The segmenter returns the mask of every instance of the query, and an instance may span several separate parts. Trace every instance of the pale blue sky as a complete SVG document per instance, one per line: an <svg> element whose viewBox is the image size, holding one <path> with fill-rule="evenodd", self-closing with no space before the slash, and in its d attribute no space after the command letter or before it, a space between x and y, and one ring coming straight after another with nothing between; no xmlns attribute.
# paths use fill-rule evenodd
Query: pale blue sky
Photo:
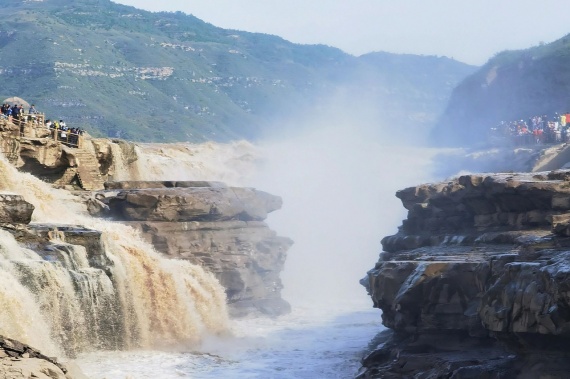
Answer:
<svg viewBox="0 0 570 379"><path fill-rule="evenodd" d="M536 45L541 41L550 42L570 33L570 0L309 0L113 0L119 3L153 11L183 11L219 27L274 34L296 43L320 43L337 47L351 54L358 55L374 51L381 51L448 56L467 63L482 64L497 52L508 49L519 49Z"/></svg>

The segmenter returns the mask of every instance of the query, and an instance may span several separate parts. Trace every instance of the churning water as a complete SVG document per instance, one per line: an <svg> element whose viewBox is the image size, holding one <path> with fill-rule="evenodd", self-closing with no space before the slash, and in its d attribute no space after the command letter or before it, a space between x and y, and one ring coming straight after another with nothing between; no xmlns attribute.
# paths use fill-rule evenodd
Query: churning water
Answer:
<svg viewBox="0 0 570 379"><path fill-rule="evenodd" d="M12 234L4 231L0 233L0 303L2 307L0 327L0 334L16 339L40 349L45 353L58 355L65 354L72 356L80 352L102 349L158 348L180 344L197 344L207 335L221 335L227 332L228 322L224 291L213 275L204 271L201 267L180 261L173 261L163 258L139 237L132 228L87 216L81 203L67 192L55 189L28 174L20 173L4 160L0 160L0 186L3 192L19 193L36 207L33 216L33 222L79 225L101 231L101 251L88 253L84 247L66 243L64 234L54 231L50 233L50 245L44 246L40 243L32 250L17 243Z"/></svg>
<svg viewBox="0 0 570 379"><path fill-rule="evenodd" d="M94 379L153 378L171 379L178 378L278 378L282 379L353 378L359 367L359 361L372 336L381 330L379 311L353 304L355 309L366 309L361 311L349 310L345 313L335 308L295 307L292 313L274 320L259 318L245 319L231 322L233 337L207 339L198 349L176 353L157 351L100 352L81 356L77 361L86 374Z"/></svg>
<svg viewBox="0 0 570 379"><path fill-rule="evenodd" d="M54 234L54 264L35 252L21 247L7 232L0 236L0 334L22 340L51 354L79 354L76 361L91 378L353 378L369 342L381 329L379 311L373 309L358 281L377 260L382 236L394 233L404 215L401 205L393 195L396 190L428 179L430 152L371 143L363 136L356 137L345 130L332 134L330 130L323 134L316 132L303 139L283 139L260 148L244 142L223 145L215 144L139 145L135 148L138 159L135 163L116 161L114 179L159 180L221 180L233 185L251 185L284 197L284 208L268 218L269 225L281 235L291 237L296 243L289 251L284 276L284 298L292 303L293 312L274 320L265 318L228 319L223 290L214 277L197 266L164 259L127 227L91 218L77 199L65 191L55 190L31 176L19 173L5 162L0 162L1 190L18 193L35 205L34 222L75 224L103 231L104 248L102 259L111 267L112 275L105 275L101 267L90 265L84 249L71 246Z"/></svg>

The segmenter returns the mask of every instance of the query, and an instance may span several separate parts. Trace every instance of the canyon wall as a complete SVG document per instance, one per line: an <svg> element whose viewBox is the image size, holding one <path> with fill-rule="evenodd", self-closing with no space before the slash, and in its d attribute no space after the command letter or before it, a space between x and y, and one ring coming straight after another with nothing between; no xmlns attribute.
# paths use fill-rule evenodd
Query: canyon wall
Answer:
<svg viewBox="0 0 570 379"><path fill-rule="evenodd" d="M408 188L397 193L408 213L398 233L382 239L383 251L375 266L361 282L367 288L375 307L382 309L383 324L392 330L378 337L379 347L364 358L360 378L438 377L461 378L565 378L570 367L566 359L570 337L570 237L570 171L561 171L521 174L467 175L445 182Z"/></svg>

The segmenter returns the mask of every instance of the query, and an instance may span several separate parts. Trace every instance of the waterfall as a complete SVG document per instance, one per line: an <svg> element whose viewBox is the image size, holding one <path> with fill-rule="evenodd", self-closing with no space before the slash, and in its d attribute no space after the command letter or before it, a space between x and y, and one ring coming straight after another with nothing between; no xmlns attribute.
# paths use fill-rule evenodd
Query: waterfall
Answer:
<svg viewBox="0 0 570 379"><path fill-rule="evenodd" d="M110 146L113 157L113 180L117 181L126 180L190 180L202 180L219 181L238 186L250 183L255 172L254 167L260 156L255 146L246 141L237 141L226 144L222 144L210 142L199 144L183 143L161 144L150 144L138 143L128 148L125 143L120 144L114 143Z"/></svg>
<svg viewBox="0 0 570 379"><path fill-rule="evenodd" d="M0 234L1 245L0 264L0 310L0 334L6 336L16 338L25 343L32 344L41 348L45 353L52 354L57 354L61 351L55 342L51 339L49 324L36 300L30 290L23 285L20 281L11 260L17 257L18 254L14 251L7 253L5 247L16 243L11 234L3 231ZM27 251L22 251L22 259L27 259L26 255ZM8 254L12 258L5 258Z"/></svg>
<svg viewBox="0 0 570 379"><path fill-rule="evenodd" d="M130 227L89 217L81 201L70 192L56 189L28 174L20 173L2 158L0 162L0 191L20 194L36 207L30 230L41 225L45 228L52 228L48 238L32 238L26 247L17 241L12 233L0 229L0 334L33 345L48 354L64 353L71 356L81 352L99 349L159 348L177 346L189 347L199 342L206 334L225 334L228 325L225 292L213 275L190 263L163 258ZM90 245L85 247L66 242L69 226L57 228L57 224L75 225L101 231L99 248Z"/></svg>
<svg viewBox="0 0 570 379"><path fill-rule="evenodd" d="M133 167L131 160L128 156L122 149L125 149L124 144L112 143L110 147L112 154L112 177L114 181L136 180L132 178L139 178L140 174L137 169L137 167ZM136 158L136 151L133 151L133 155L132 159Z"/></svg>

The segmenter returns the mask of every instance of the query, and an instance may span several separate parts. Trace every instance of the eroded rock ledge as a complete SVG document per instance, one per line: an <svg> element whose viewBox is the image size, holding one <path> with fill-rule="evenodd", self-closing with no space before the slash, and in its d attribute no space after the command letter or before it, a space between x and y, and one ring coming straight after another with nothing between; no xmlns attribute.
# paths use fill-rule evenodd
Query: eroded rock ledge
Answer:
<svg viewBox="0 0 570 379"><path fill-rule="evenodd" d="M213 273L225 288L232 315L241 316L253 311L272 316L290 312L290 305L281 298L282 283L279 274L283 269L287 251L292 244L290 239L278 236L263 221L269 212L279 209L282 203L281 198L252 188L230 187L218 182L201 182L146 181L142 182L116 182L106 183L107 190L97 192L91 201L89 209L95 215L110 217L141 231L141 236L153 245L157 250L170 258L187 260L204 267Z"/></svg>
<svg viewBox="0 0 570 379"><path fill-rule="evenodd" d="M403 377L432 378L566 378L570 365L567 358L570 348L570 171L555 171L550 173L520 174L467 175L445 183L409 188L396 193L409 213L398 234L382 239L383 251L379 261L362 282L372 298L374 305L382 310L383 324L393 331L376 350L363 360L362 378L399 378Z"/></svg>
<svg viewBox="0 0 570 379"><path fill-rule="evenodd" d="M109 206L110 212L115 219L125 221L159 221L174 222L197 221L226 221L231 220L254 221L261 221L265 219L268 213L280 208L282 204L281 198L256 189L237 187L216 187L191 186L187 187L155 188L134 189L100 192L98 198Z"/></svg>

